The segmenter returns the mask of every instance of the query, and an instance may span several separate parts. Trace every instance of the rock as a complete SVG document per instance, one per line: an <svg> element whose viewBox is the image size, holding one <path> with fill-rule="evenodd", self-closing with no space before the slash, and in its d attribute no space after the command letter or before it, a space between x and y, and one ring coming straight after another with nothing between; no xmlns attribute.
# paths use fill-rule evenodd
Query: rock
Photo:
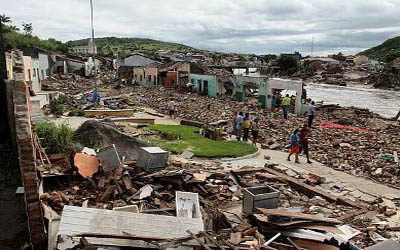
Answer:
<svg viewBox="0 0 400 250"><path fill-rule="evenodd" d="M272 168L273 169L279 172L284 173L288 170L288 168L284 166L280 165L276 165L272 166Z"/></svg>
<svg viewBox="0 0 400 250"><path fill-rule="evenodd" d="M384 214L389 217L390 217L397 214L397 211L393 210L387 210Z"/></svg>
<svg viewBox="0 0 400 250"><path fill-rule="evenodd" d="M381 175L383 173L383 169L382 168L378 168L377 170L376 168L375 174L377 175Z"/></svg>
<svg viewBox="0 0 400 250"><path fill-rule="evenodd" d="M283 147L279 144L276 143L272 145L268 148L271 150L279 150Z"/></svg>
<svg viewBox="0 0 400 250"><path fill-rule="evenodd" d="M363 193L358 190L355 190L349 193L349 194L355 198L359 198L365 193Z"/></svg>
<svg viewBox="0 0 400 250"><path fill-rule="evenodd" d="M115 144L117 151L120 156L125 156L127 161L132 160L137 160L138 155L139 147L145 147L150 145L148 143L137 138L131 136L122 132L111 124L94 120L88 120L81 125L75 132L75 135L79 143L85 146L92 147L97 147L100 145L105 146Z"/></svg>
<svg viewBox="0 0 400 250"><path fill-rule="evenodd" d="M365 193L360 197L360 201L361 200L368 203L373 203L376 199L375 197L368 194L365 194Z"/></svg>
<svg viewBox="0 0 400 250"><path fill-rule="evenodd" d="M287 175L291 177L295 177L299 174L298 173L290 169L288 169L287 171L286 169L286 173L285 171L286 175Z"/></svg>
<svg viewBox="0 0 400 250"><path fill-rule="evenodd" d="M347 143L340 143L339 146L343 148L350 148L353 146L351 144Z"/></svg>

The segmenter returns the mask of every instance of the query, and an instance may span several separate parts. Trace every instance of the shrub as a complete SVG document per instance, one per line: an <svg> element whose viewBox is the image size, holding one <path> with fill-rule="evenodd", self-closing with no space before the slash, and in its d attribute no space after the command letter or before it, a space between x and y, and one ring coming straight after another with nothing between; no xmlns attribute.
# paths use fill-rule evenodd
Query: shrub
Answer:
<svg viewBox="0 0 400 250"><path fill-rule="evenodd" d="M51 122L43 122L45 123L40 123L36 126L35 130L39 138L41 138L41 146L46 149L46 153L50 154L61 153L67 153L72 151L72 146L74 130L67 125L63 124L58 126Z"/></svg>

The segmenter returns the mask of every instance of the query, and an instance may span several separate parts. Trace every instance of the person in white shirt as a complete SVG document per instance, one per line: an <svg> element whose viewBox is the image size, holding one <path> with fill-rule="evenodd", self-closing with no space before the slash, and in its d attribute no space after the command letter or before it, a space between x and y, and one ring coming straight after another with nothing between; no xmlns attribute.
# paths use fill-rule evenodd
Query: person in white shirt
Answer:
<svg viewBox="0 0 400 250"><path fill-rule="evenodd" d="M171 98L171 100L168 105L168 107L170 118L174 118L175 112L175 103Z"/></svg>

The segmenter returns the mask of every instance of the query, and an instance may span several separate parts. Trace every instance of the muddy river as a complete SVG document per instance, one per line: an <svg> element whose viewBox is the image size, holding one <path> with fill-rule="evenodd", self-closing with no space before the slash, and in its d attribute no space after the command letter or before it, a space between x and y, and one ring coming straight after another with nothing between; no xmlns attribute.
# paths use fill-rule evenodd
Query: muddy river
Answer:
<svg viewBox="0 0 400 250"><path fill-rule="evenodd" d="M392 118L400 111L400 92L398 91L379 90L361 86L348 86L344 87L321 84L308 83L306 87L308 97L316 101L324 101L324 104L338 104L344 107L348 107L352 106L360 108L366 108L383 116Z"/></svg>

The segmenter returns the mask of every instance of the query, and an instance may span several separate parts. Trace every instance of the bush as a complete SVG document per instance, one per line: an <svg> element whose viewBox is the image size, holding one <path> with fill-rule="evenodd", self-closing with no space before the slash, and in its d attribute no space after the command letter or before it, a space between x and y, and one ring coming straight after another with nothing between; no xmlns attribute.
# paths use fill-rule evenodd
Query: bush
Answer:
<svg viewBox="0 0 400 250"><path fill-rule="evenodd" d="M50 113L54 114L56 116L61 116L63 113L63 107L58 100L59 99L55 99L50 102Z"/></svg>
<svg viewBox="0 0 400 250"><path fill-rule="evenodd" d="M68 116L84 116L84 111L80 108L73 108L73 110L72 108L68 114Z"/></svg>
<svg viewBox="0 0 400 250"><path fill-rule="evenodd" d="M51 113L57 116L61 116L64 112L64 108L63 105L68 103L68 97L65 95L61 95L56 99L52 100L50 103L50 113Z"/></svg>
<svg viewBox="0 0 400 250"><path fill-rule="evenodd" d="M51 122L43 122L45 123L40 123L36 126L35 130L39 138L41 138L41 146L46 149L46 153L50 154L61 153L67 153L72 151L72 144L73 140L72 139L74 134L74 130L67 125L63 124L58 126Z"/></svg>

